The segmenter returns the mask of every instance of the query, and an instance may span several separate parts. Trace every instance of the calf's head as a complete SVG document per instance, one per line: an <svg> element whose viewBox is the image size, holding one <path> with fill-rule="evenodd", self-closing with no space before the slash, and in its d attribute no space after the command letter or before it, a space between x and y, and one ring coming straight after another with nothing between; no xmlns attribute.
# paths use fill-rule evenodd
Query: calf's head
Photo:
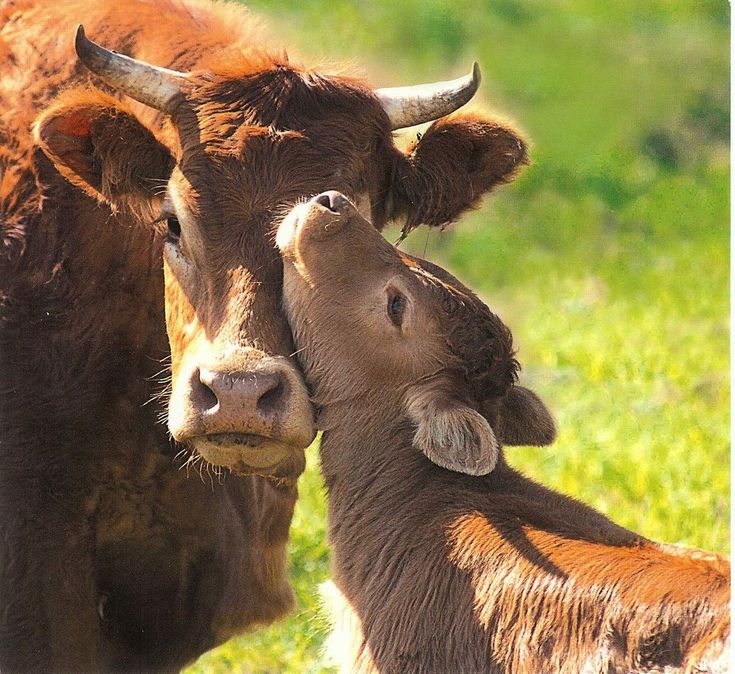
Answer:
<svg viewBox="0 0 735 674"><path fill-rule="evenodd" d="M366 221L344 195L329 191L295 208L279 228L277 242L284 259L284 302L302 365L319 401L338 400L360 406L376 406L379 414L407 416L416 428L412 443L436 464L449 469L473 475L487 474L495 467L500 444L550 444L556 435L553 419L541 400L531 391L516 384L518 368L509 329L474 294L443 269L396 250Z"/></svg>
<svg viewBox="0 0 735 674"><path fill-rule="evenodd" d="M187 442L210 463L227 466L238 472L282 472L284 464L296 462L314 434L312 409L300 375L291 358L294 348L280 308L282 266L273 242L276 226L294 204L333 188L353 199L372 226L381 229L389 218L403 218L408 229L419 224L439 225L455 218L495 185L509 180L526 158L524 142L510 129L475 114L440 120L405 154L392 141L392 129L442 117L467 101L478 87L479 71L458 80L425 87L375 90L349 78L324 76L275 59L242 55L240 62L210 60L206 68L185 73L162 69L106 50L87 39L80 28L75 45L80 59L116 97L89 89L67 91L36 121L37 142L67 179L91 196L129 214L141 226L159 227L164 243L166 321L171 349L172 391L168 406L168 427L176 441ZM148 106L128 107L120 93Z"/></svg>

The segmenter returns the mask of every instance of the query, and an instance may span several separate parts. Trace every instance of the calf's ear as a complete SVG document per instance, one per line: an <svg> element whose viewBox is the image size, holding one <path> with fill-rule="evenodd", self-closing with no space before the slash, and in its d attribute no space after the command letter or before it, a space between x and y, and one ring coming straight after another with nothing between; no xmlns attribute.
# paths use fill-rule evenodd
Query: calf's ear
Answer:
<svg viewBox="0 0 735 674"><path fill-rule="evenodd" d="M475 114L467 113L445 117L435 122L398 162L392 182L390 218L405 218L404 233L421 224L439 226L455 220L463 211L477 205L482 196L498 185L510 182L528 161L526 144L517 132L500 122Z"/></svg>
<svg viewBox="0 0 735 674"><path fill-rule="evenodd" d="M556 437L556 426L552 415L543 402L533 391L521 386L512 386L501 399L483 404L483 411L486 417L490 419L500 441L503 445L516 446L528 445L537 446L544 446L553 443Z"/></svg>
<svg viewBox="0 0 735 674"><path fill-rule="evenodd" d="M407 413L415 427L413 443L415 447L424 453L433 463L450 470L471 475L485 475L493 470L497 462L499 451L498 441L490 425L482 415L461 402L442 395L441 391L433 388L416 386L408 393L406 400Z"/></svg>
<svg viewBox="0 0 735 674"><path fill-rule="evenodd" d="M73 90L62 94L37 120L34 128L35 140L65 178L91 196L102 199L113 204L139 206L162 190L175 163L171 154L139 120L119 101L96 90Z"/></svg>

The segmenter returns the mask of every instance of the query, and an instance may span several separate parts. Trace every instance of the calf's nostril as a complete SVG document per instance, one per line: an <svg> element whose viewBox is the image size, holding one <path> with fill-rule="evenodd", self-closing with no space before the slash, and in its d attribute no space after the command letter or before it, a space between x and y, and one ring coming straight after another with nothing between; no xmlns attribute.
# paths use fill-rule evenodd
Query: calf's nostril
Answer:
<svg viewBox="0 0 735 674"><path fill-rule="evenodd" d="M314 199L315 202L335 213L338 214L345 212L349 205L349 202L345 196L337 191L331 190L318 195Z"/></svg>
<svg viewBox="0 0 735 674"><path fill-rule="evenodd" d="M342 213L346 211L349 205L349 201L347 200L345 196L338 192L336 193L332 193L331 199L332 207L331 205L332 210L338 213Z"/></svg>
<svg viewBox="0 0 735 674"><path fill-rule="evenodd" d="M314 201L325 208L332 210L332 205L330 195L327 193L323 193L315 197Z"/></svg>

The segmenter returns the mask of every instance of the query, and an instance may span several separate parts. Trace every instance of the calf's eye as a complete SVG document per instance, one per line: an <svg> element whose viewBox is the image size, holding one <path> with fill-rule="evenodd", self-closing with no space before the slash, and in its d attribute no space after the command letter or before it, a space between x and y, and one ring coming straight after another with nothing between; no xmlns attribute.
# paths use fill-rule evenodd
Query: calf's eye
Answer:
<svg viewBox="0 0 735 674"><path fill-rule="evenodd" d="M402 294L396 291L388 291L388 297L387 310L388 316L392 323L397 327L401 327L405 313L406 299Z"/></svg>
<svg viewBox="0 0 735 674"><path fill-rule="evenodd" d="M181 226L179 221L177 217L173 216L169 216L166 220L167 226L167 231L169 239L173 241L177 241L181 235Z"/></svg>

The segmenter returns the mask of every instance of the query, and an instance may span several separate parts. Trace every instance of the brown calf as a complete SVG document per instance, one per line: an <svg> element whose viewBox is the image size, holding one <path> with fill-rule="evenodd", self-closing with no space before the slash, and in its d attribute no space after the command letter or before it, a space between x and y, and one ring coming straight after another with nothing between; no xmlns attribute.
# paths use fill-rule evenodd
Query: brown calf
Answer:
<svg viewBox="0 0 735 674"><path fill-rule="evenodd" d="M726 672L729 636L729 563L718 556L656 544L620 527L591 508L532 482L507 465L498 444L545 444L553 439L553 423L541 400L515 383L517 369L510 332L471 292L443 270L393 249L340 194L327 193L295 209L279 230L278 242L284 257L284 302L304 370L321 410L323 472L329 492L329 530L333 549L337 632L332 639L343 672L500 672L517 674L639 672Z"/></svg>
<svg viewBox="0 0 735 674"><path fill-rule="evenodd" d="M280 309L281 261L273 243L275 226L296 201L334 187L358 201L377 228L391 218L434 225L456 217L495 185L507 181L525 160L525 147L513 131L475 114L439 120L406 155L393 146L392 128L440 117L467 101L478 87L479 73L427 89L375 90L356 80L317 72L266 53L249 13L238 7L190 0L7 0L0 5L0 671L171 670L242 630L280 618L294 601L286 576L285 548L305 446L313 438L313 413L300 374L290 357L295 347ZM234 472L220 486L187 478L173 458L180 452ZM132 60L99 47L74 31L82 21L90 34ZM162 392L158 374L172 384Z"/></svg>

